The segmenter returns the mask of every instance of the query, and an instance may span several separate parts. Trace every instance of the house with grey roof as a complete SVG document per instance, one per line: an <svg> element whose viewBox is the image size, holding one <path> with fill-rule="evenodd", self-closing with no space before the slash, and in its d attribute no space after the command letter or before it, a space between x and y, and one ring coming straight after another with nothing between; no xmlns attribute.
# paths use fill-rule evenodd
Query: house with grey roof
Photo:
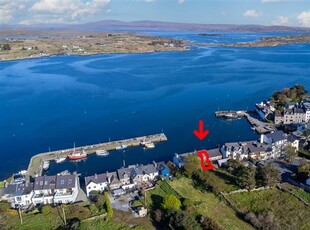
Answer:
<svg viewBox="0 0 310 230"><path fill-rule="evenodd" d="M121 168L117 170L118 177L121 183L121 187L124 189L126 189L134 187L135 185L133 181L131 176L133 168L132 167L129 167L125 168Z"/></svg>
<svg viewBox="0 0 310 230"><path fill-rule="evenodd" d="M269 152L271 156L271 158L277 158L283 155L283 151L287 145L288 144L287 135L282 131L277 131L267 134L262 134L260 138L260 143L265 144L267 145L270 150Z"/></svg>
<svg viewBox="0 0 310 230"><path fill-rule="evenodd" d="M109 188L112 190L119 189L121 187L121 183L120 180L119 180L116 172L111 172L107 173L107 175L109 179Z"/></svg>
<svg viewBox="0 0 310 230"><path fill-rule="evenodd" d="M36 177L34 183L34 195L32 199L34 204L43 204L64 203L70 203L75 202L80 188L78 177L77 175L66 175L48 176L44 176Z"/></svg>
<svg viewBox="0 0 310 230"><path fill-rule="evenodd" d="M268 148L269 146L264 143L261 143L257 141L249 141L245 142L240 142L226 143L221 147L221 151L224 159L227 158L241 160L246 160L250 159L263 160L269 159L268 152Z"/></svg>
<svg viewBox="0 0 310 230"><path fill-rule="evenodd" d="M85 183L87 195L88 197L90 193L92 191L97 191L102 192L106 190L107 190L108 186L110 183L110 178L109 178L107 173L103 173L101 174L96 174L92 176L85 177Z"/></svg>
<svg viewBox="0 0 310 230"><path fill-rule="evenodd" d="M22 184L18 184L16 187L16 189L14 195L14 199L11 200L11 207L14 208L18 208L25 209L29 207L32 203L32 198L34 194L33 189L33 183L26 184L24 183Z"/></svg>
<svg viewBox="0 0 310 230"><path fill-rule="evenodd" d="M154 164L149 164L145 165L137 165L132 168L131 176L132 180L135 184L137 184L149 181L154 180L159 176L159 172L157 168L156 168Z"/></svg>

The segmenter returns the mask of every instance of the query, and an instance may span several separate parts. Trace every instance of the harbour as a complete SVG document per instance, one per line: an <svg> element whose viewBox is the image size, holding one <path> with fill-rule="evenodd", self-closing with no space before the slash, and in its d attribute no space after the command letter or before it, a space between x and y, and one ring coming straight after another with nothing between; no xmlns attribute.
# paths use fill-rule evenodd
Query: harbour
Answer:
<svg viewBox="0 0 310 230"><path fill-rule="evenodd" d="M157 143L167 141L167 137L163 132L158 134L150 135L114 141L103 143L95 144L66 149L49 152L41 153L33 156L30 161L28 166L27 173L27 178L32 177L41 176L43 172L44 168L42 167L47 165L47 162L54 161L59 161L59 159L67 158L69 154L75 151L84 152L88 155L91 154L95 154L101 151L105 151L107 152L116 150L125 146L130 147L134 147L141 146L141 142Z"/></svg>
<svg viewBox="0 0 310 230"><path fill-rule="evenodd" d="M252 130L258 132L256 133L262 134L274 131L276 131L276 128L274 124L272 123L265 122L260 120L256 114L255 111L249 111L243 110L241 111L217 111L216 110L215 115L217 118L234 119L246 118L249 123L250 123L252 127L251 128Z"/></svg>

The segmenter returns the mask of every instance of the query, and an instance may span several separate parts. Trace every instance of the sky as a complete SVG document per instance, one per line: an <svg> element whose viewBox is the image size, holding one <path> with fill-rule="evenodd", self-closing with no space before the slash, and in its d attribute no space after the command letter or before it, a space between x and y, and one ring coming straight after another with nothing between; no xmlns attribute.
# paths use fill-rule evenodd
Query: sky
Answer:
<svg viewBox="0 0 310 230"><path fill-rule="evenodd" d="M106 20L137 21L142 20L195 23L212 24L249 24L272 25L299 26L310 27L310 0L0 0L0 20L1 24L18 24L29 25L43 23L83 23L95 21Z"/></svg>

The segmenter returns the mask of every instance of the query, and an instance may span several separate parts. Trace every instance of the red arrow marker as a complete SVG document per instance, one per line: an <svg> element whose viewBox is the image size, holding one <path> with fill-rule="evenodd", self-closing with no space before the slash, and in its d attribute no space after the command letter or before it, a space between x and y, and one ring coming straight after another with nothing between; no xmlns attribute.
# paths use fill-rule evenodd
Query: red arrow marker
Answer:
<svg viewBox="0 0 310 230"><path fill-rule="evenodd" d="M202 140L207 136L209 132L208 130L204 130L204 122L205 121L201 120L199 122L199 131L195 130L193 131L194 135L196 135L197 138L201 140Z"/></svg>

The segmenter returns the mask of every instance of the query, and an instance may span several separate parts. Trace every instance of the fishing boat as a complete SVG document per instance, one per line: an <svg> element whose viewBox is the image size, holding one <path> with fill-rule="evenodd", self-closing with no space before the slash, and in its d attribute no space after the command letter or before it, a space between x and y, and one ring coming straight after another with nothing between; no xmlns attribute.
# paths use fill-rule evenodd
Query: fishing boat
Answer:
<svg viewBox="0 0 310 230"><path fill-rule="evenodd" d="M57 163L61 163L67 159L64 157L59 157L55 159L56 164Z"/></svg>
<svg viewBox="0 0 310 230"><path fill-rule="evenodd" d="M119 150L124 150L128 148L128 146L123 144L120 146L118 146L114 149Z"/></svg>
<svg viewBox="0 0 310 230"><path fill-rule="evenodd" d="M70 160L78 160L87 158L87 155L85 151L84 150L80 151L75 151L75 150L66 157Z"/></svg>
<svg viewBox="0 0 310 230"><path fill-rule="evenodd" d="M109 152L105 150L96 150L96 155L99 156L108 156L109 154Z"/></svg>
<svg viewBox="0 0 310 230"><path fill-rule="evenodd" d="M68 155L67 158L70 160L81 160L87 158L87 154L84 149L81 151L76 151L75 148L75 141L74 143L74 148L73 152Z"/></svg>
<svg viewBox="0 0 310 230"><path fill-rule="evenodd" d="M43 168L45 171L49 169L50 162L48 161L44 161L43 164Z"/></svg>

